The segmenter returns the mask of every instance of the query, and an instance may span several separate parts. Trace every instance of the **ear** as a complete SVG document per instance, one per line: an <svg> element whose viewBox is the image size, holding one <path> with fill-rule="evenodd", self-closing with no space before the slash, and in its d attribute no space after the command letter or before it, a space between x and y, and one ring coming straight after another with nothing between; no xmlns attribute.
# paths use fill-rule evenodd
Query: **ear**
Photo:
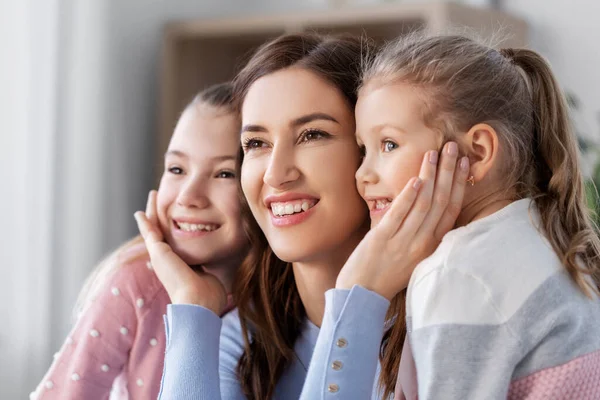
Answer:
<svg viewBox="0 0 600 400"><path fill-rule="evenodd" d="M474 178L474 182L479 182L485 178L492 169L495 163L499 153L499 144L498 135L494 128L487 124L476 124L463 137L462 146L469 158L470 162L470 173Z"/></svg>

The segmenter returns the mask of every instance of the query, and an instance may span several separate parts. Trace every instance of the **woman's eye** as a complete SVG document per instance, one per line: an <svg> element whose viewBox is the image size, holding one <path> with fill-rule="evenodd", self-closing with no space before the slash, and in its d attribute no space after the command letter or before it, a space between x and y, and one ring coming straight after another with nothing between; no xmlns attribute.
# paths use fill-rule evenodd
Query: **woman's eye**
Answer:
<svg viewBox="0 0 600 400"><path fill-rule="evenodd" d="M171 167L167 169L169 170L168 171L173 174L178 175L182 174L183 172L183 170L179 167Z"/></svg>
<svg viewBox="0 0 600 400"><path fill-rule="evenodd" d="M396 143L395 143L389 140L385 140L383 143L383 152L390 152L399 147L398 146Z"/></svg>
<svg viewBox="0 0 600 400"><path fill-rule="evenodd" d="M245 152L252 150L261 148L266 146L266 143L263 141L258 139L250 138L252 139L245 139L242 146L244 151Z"/></svg>
<svg viewBox="0 0 600 400"><path fill-rule="evenodd" d="M325 138L330 136L329 134L323 131L315 129L308 129L301 134L300 138L300 142L305 142L317 140Z"/></svg>
<svg viewBox="0 0 600 400"><path fill-rule="evenodd" d="M229 179L234 178L235 178L235 174L233 172L229 171L221 171L217 174L217 178Z"/></svg>

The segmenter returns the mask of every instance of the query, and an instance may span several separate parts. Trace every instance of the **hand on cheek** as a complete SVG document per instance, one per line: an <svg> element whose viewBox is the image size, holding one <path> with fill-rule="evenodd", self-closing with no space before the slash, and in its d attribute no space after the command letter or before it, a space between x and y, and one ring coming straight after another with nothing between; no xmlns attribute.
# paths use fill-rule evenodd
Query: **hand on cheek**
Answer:
<svg viewBox="0 0 600 400"><path fill-rule="evenodd" d="M139 211L134 214L140 233L144 239L155 272L167 291L172 303L177 304L194 304L210 309L218 315L222 315L227 303L227 295L224 287L216 277L208 273L195 271L181 259L164 240L159 228L156 210L156 191L151 191L149 195L146 212Z"/></svg>
<svg viewBox="0 0 600 400"><path fill-rule="evenodd" d="M469 161L465 156L458 161L458 151L456 143L447 143L440 155L435 151L427 152L423 159L419 176L410 179L402 191L395 199L380 223L367 234L345 264L337 279L336 287L348 289L355 285L360 285L390 299L406 287L414 268L434 251L444 234L453 227L461 208L469 169Z"/></svg>

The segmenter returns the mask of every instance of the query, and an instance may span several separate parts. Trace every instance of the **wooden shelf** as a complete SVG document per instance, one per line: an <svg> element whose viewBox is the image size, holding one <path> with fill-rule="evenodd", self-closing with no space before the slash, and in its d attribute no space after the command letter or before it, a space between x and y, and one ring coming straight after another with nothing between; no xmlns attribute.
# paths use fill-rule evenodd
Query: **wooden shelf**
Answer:
<svg viewBox="0 0 600 400"><path fill-rule="evenodd" d="M158 159L162 159L180 112L198 91L212 84L231 79L250 57L253 51L263 43L282 34L309 31L337 34L346 32L367 36L379 41L385 41L414 30L425 30L431 32L447 32L455 28L466 28L484 37L489 37L499 31L505 38L501 45L515 47L526 45L528 27L524 21L500 11L473 7L450 2L443 3L385 4L377 6L345 8L314 12L299 12L291 14L243 17L223 19L179 21L170 23L165 27L162 54L161 89L159 110Z"/></svg>

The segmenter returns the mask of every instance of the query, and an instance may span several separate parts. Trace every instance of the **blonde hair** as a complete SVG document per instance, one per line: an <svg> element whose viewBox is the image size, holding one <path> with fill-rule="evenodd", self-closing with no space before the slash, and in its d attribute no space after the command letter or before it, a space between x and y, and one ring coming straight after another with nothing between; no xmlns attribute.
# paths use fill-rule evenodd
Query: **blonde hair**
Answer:
<svg viewBox="0 0 600 400"><path fill-rule="evenodd" d="M73 311L73 315L75 319L79 316L91 301L97 296L98 292L103 286L107 278L116 268L131 264L148 255L141 236L138 235L115 250L111 253L98 264L86 280L79 294ZM227 113L237 113L232 101L233 88L231 83L227 82L210 86L197 94L185 108L184 111L196 105L206 105L223 110ZM138 251L133 251L136 246L140 246Z"/></svg>
<svg viewBox="0 0 600 400"><path fill-rule="evenodd" d="M362 86L399 83L408 84L423 91L426 101L425 122L449 140L479 123L488 124L498 132L502 150L504 185L516 194L516 198L532 198L541 216L541 228L568 272L585 294L598 293L600 285L600 244L586 200L576 137L570 125L564 97L548 63L536 52L525 49L506 49L498 50L461 35L426 36L422 34L413 34L389 43L363 71ZM386 334L382 343L380 388L388 395L393 392L406 328L403 323L406 292L402 292L393 300L388 313L389 318L398 317L398 322Z"/></svg>

